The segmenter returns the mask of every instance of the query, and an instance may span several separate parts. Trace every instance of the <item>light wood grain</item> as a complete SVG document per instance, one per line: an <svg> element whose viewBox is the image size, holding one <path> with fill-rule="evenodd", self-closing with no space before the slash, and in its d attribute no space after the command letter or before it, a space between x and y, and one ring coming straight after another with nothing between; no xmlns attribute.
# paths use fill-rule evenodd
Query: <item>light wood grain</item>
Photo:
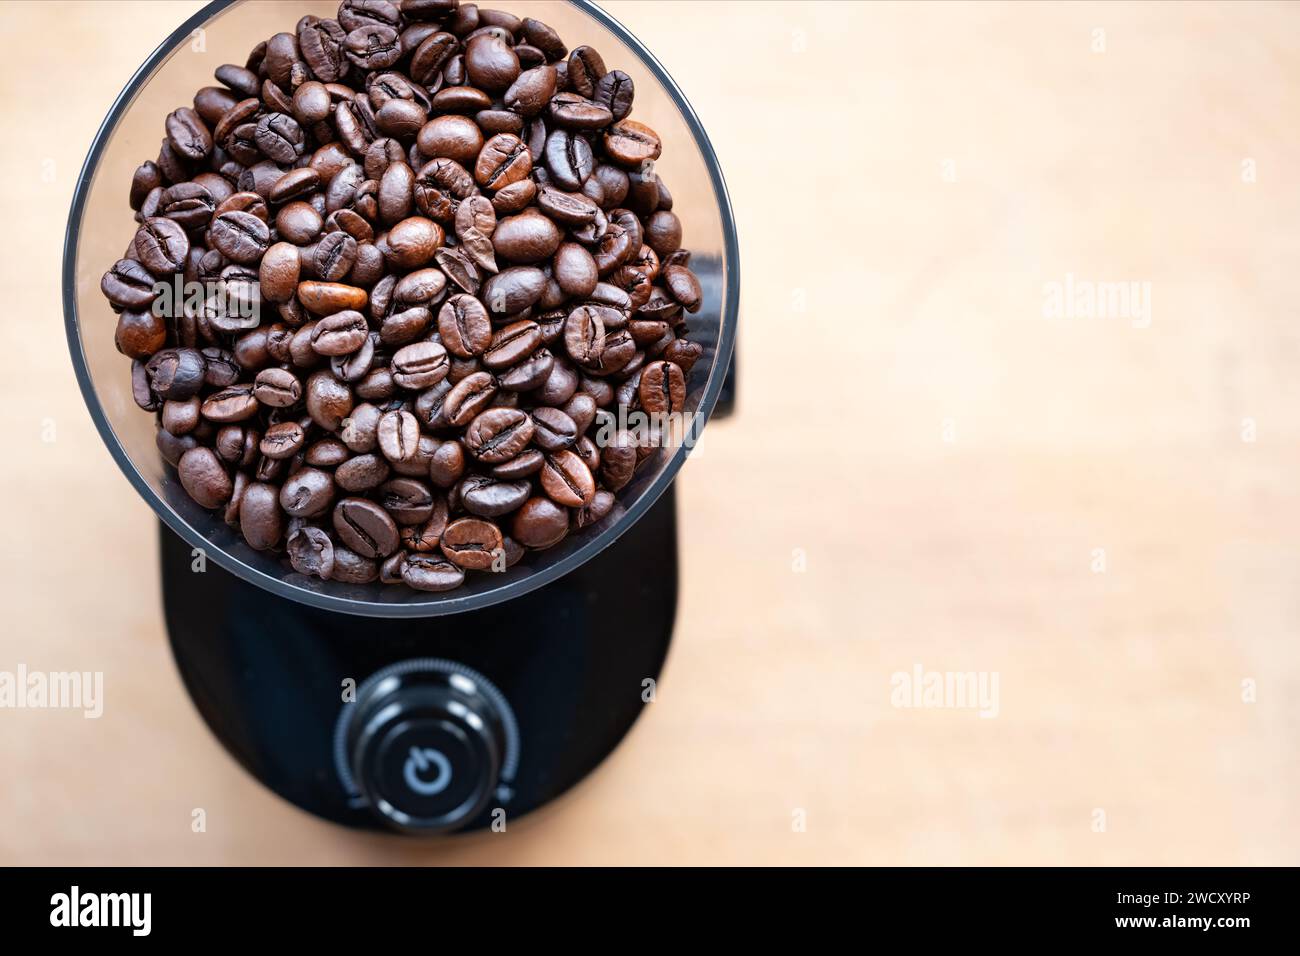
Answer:
<svg viewBox="0 0 1300 956"><path fill-rule="evenodd" d="M63 226L81 157L113 97L143 58L198 2L0 4L0 33L59 40L10 44L0 68L0 288L7 290L0 426L4 439L0 668L104 670L107 702L98 722L67 712L0 711L0 861L32 863L852 863L1294 864L1300 861L1300 654L1297 650L1300 580L1300 325L1295 288L1300 246L1300 15L1293 5L607 3L679 80L713 136L736 205L744 280L739 414L713 426L680 480L683 558L678 633L657 701L605 767L563 800L499 834L429 845L346 833L288 807L236 767L206 730L179 685L159 621L154 520L110 461L81 403L66 354L57 280ZM891 707L891 675L915 667L999 673L999 716ZM1151 282L1151 323L1044 317L1044 283L1077 279ZM207 810L207 833L190 832L194 807ZM1257 682L1257 702L1242 702L1244 680Z"/></svg>

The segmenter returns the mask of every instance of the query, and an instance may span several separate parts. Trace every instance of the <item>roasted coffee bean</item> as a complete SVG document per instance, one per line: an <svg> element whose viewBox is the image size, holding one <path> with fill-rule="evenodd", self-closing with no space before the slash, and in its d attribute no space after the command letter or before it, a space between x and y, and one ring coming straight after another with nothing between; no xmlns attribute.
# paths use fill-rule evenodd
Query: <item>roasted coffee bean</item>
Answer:
<svg viewBox="0 0 1300 956"><path fill-rule="evenodd" d="M259 445L259 449L263 455L270 459L277 460L291 457L303 449L306 442L306 433L297 422L288 422L279 422L270 426L263 436Z"/></svg>
<svg viewBox="0 0 1300 956"><path fill-rule="evenodd" d="M611 492L602 489L597 491L593 497L591 503L572 512L572 526L576 530L601 522L614 509L615 497Z"/></svg>
<svg viewBox="0 0 1300 956"><path fill-rule="evenodd" d="M484 284L480 298L492 313L503 315L518 313L537 302L546 286L547 279L542 270L531 266L519 266L506 269L491 278Z"/></svg>
<svg viewBox="0 0 1300 956"><path fill-rule="evenodd" d="M497 190L525 178L532 169L532 158L528 149L518 137L512 134L497 134L487 141L475 161L475 179L481 187Z"/></svg>
<svg viewBox="0 0 1300 956"><path fill-rule="evenodd" d="M557 80L555 68L546 64L522 72L505 93L503 99L506 107L524 117L531 117L541 112L555 95Z"/></svg>
<svg viewBox="0 0 1300 956"><path fill-rule="evenodd" d="M477 517L490 518L503 516L517 510L531 495L531 483L526 480L509 482L482 475L471 475L464 479L454 493L464 510Z"/></svg>
<svg viewBox="0 0 1300 956"><path fill-rule="evenodd" d="M346 278L356 261L358 244L355 238L343 232L335 232L324 235L316 245L312 257L312 264L317 277L328 282L338 282Z"/></svg>
<svg viewBox="0 0 1300 956"><path fill-rule="evenodd" d="M543 490L555 502L566 507L578 508L591 503L596 491L595 480L586 465L573 451L565 449L547 454L538 478Z"/></svg>
<svg viewBox="0 0 1300 956"><path fill-rule="evenodd" d="M181 225L170 219L156 216L145 219L136 234L133 243L135 258L151 273L156 276L170 275L183 269L190 250L189 241Z"/></svg>
<svg viewBox="0 0 1300 956"><path fill-rule="evenodd" d="M223 505L230 497L233 491L233 483L225 467L212 449L200 446L191 448L182 454L177 465L179 479L186 492L202 507L212 509Z"/></svg>
<svg viewBox="0 0 1300 956"><path fill-rule="evenodd" d="M386 243L381 247L389 263L395 268L403 270L417 269L430 261L445 239L443 229L436 223L421 217L411 217L396 224L388 231Z"/></svg>
<svg viewBox="0 0 1300 956"><path fill-rule="evenodd" d="M698 279L690 269L684 266L671 265L664 268L663 273L668 290L674 299L678 302L689 312L697 312L702 304L702 289Z"/></svg>
<svg viewBox="0 0 1300 956"><path fill-rule="evenodd" d="M298 284L301 266L300 253L297 247L287 242L278 242L268 247L262 258L259 267L259 276L262 297L271 303L281 303L289 301L293 296Z"/></svg>
<svg viewBox="0 0 1300 956"><path fill-rule="evenodd" d="M503 540L501 532L495 524L476 518L462 518L448 524L440 539L439 547L449 561L462 568L477 570L488 570L502 555Z"/></svg>
<svg viewBox="0 0 1300 956"><path fill-rule="evenodd" d="M447 376L449 369L447 353L443 346L435 342L427 341L408 345L398 350L393 356L391 364L394 381L401 387L411 389L426 389L440 381Z"/></svg>
<svg viewBox="0 0 1300 956"><path fill-rule="evenodd" d="M519 263L536 263L550 258L559 246L562 236L559 229L551 219L537 212L526 211L518 215L505 218L498 223L492 235L492 245L497 255L509 261Z"/></svg>
<svg viewBox="0 0 1300 956"><path fill-rule="evenodd" d="M401 527L401 546L411 552L424 553L437 551L439 541L448 521L448 509L445 496L439 494L435 497L429 517L420 523Z"/></svg>
<svg viewBox="0 0 1300 956"><path fill-rule="evenodd" d="M330 580L348 584L368 584L378 578L378 565L376 561L339 544L334 548L334 563Z"/></svg>
<svg viewBox="0 0 1300 956"><path fill-rule="evenodd" d="M602 129L610 124L614 118L607 107L576 93L570 92L563 92L555 95L551 100L549 106L549 118L554 125L565 130L592 131Z"/></svg>
<svg viewBox="0 0 1300 956"><path fill-rule="evenodd" d="M377 435L380 449L386 458L392 461L403 461L412 458L416 453L420 435L419 422L412 413L404 410L394 410L386 413L379 419Z"/></svg>
<svg viewBox="0 0 1300 956"><path fill-rule="evenodd" d="M619 69L607 73L598 80L591 98L609 110L614 120L623 120L631 110L634 96L634 85L630 76Z"/></svg>
<svg viewBox="0 0 1300 956"><path fill-rule="evenodd" d="M200 352L191 348L174 348L156 352L149 360L146 366L150 388L160 398L166 400L184 400L198 394L203 387L206 368L205 361Z"/></svg>
<svg viewBox="0 0 1300 956"><path fill-rule="evenodd" d="M520 74L520 66L518 57L512 48L497 35L485 32L470 39L465 48L464 61L468 82L492 95L503 93L513 84Z"/></svg>
<svg viewBox="0 0 1300 956"><path fill-rule="evenodd" d="M147 310L142 312L124 311L118 318L114 341L118 352L132 359L146 359L162 349L167 340L167 329L165 320L151 311Z"/></svg>
<svg viewBox="0 0 1300 956"><path fill-rule="evenodd" d="M345 37L344 50L347 58L358 67L367 70L381 70L392 66L401 58L402 52L397 32L392 26L382 25L376 23L353 30Z"/></svg>
<svg viewBox="0 0 1300 956"><path fill-rule="evenodd" d="M524 320L503 327L494 334L488 347L482 354L482 363L489 369L505 369L521 361L540 347L542 343L539 325L531 320Z"/></svg>
<svg viewBox="0 0 1300 956"><path fill-rule="evenodd" d="M201 418L200 410L201 403L197 396L184 401L170 401L164 402L161 414L161 424L164 429L173 435L180 436L189 434L200 424Z"/></svg>
<svg viewBox="0 0 1300 956"><path fill-rule="evenodd" d="M389 464L382 456L368 453L356 456L338 466L334 474L334 479L340 488L354 494L368 491L382 484L389 476L391 469Z"/></svg>
<svg viewBox="0 0 1300 956"><path fill-rule="evenodd" d="M638 393L642 408L651 414L678 413L684 410L686 391L685 381L681 368L669 361L658 361L646 365L640 374Z"/></svg>
<svg viewBox="0 0 1300 956"><path fill-rule="evenodd" d="M146 309L151 305L156 297L154 286L155 280L152 274L136 259L120 259L101 279L101 290L113 305L126 309Z"/></svg>
<svg viewBox="0 0 1300 956"><path fill-rule="evenodd" d="M213 149L213 139L207 126L195 110L186 107L176 110L168 115L165 121L165 128L170 146L179 155L192 162L198 162L208 157Z"/></svg>
<svg viewBox="0 0 1300 956"><path fill-rule="evenodd" d="M545 451L556 451L570 447L576 440L579 434L576 423L558 407L541 407L533 410L531 414L535 427L532 442Z"/></svg>
<svg viewBox="0 0 1300 956"><path fill-rule="evenodd" d="M598 362L605 349L605 330L601 307L589 306L580 306L572 311L565 323L564 340L566 350L572 359L581 365L589 365Z"/></svg>
<svg viewBox="0 0 1300 956"><path fill-rule="evenodd" d="M203 417L213 422L226 423L245 421L258 414L258 404L253 394L253 386L245 385L233 385L212 394L203 401L201 408Z"/></svg>
<svg viewBox="0 0 1300 956"><path fill-rule="evenodd" d="M445 348L453 354L463 358L471 358L482 354L492 342L492 328L486 309L476 297L461 294L450 297L438 312L438 331Z"/></svg>
<svg viewBox="0 0 1300 956"><path fill-rule="evenodd" d="M632 120L624 119L613 125L603 136L603 143L606 153L615 163L628 169L640 167L645 163L659 158L661 151L661 143L657 133L647 126Z"/></svg>
<svg viewBox="0 0 1300 956"><path fill-rule="evenodd" d="M414 479L402 477L390 480L382 485L378 491L378 502L395 522L404 525L417 524L426 520L432 515L435 501L432 491L423 483Z"/></svg>
<svg viewBox="0 0 1300 956"><path fill-rule="evenodd" d="M253 392L254 398L262 404L272 408L283 408L290 407L298 403L302 396L302 385L298 378L291 372L285 369L271 368L260 371L255 378Z"/></svg>
<svg viewBox="0 0 1300 956"><path fill-rule="evenodd" d="M546 138L544 155L546 166L558 186L566 190L579 190L592 174L594 167L594 157L591 147L583 136L569 129L556 129Z"/></svg>
<svg viewBox="0 0 1300 956"><path fill-rule="evenodd" d="M398 529L393 519L380 505L363 498L350 497L340 500L335 506L332 513L333 527L343 544L361 556L372 559L385 557L396 551L400 543Z"/></svg>
<svg viewBox="0 0 1300 956"><path fill-rule="evenodd" d="M286 549L293 567L298 573L328 580L332 574L334 563L334 545L329 536L323 529L305 524L289 536Z"/></svg>
<svg viewBox="0 0 1300 956"><path fill-rule="evenodd" d="M522 452L532 437L535 427L528 415L516 409L504 408L494 408L483 412L474 419L466 430L465 446L478 460L487 464L499 464L509 460Z"/></svg>
<svg viewBox="0 0 1300 956"><path fill-rule="evenodd" d="M560 245L556 251L552 264L553 276L566 296L580 299L588 297L594 292L599 281L599 275L596 262L586 248L575 242L567 242Z"/></svg>
<svg viewBox="0 0 1300 956"><path fill-rule="evenodd" d="M515 514L511 526L511 536L526 548L541 549L555 545L567 535L569 528L569 518L567 510L546 497L536 496L525 502Z"/></svg>
<svg viewBox="0 0 1300 956"><path fill-rule="evenodd" d="M250 213L233 211L224 213L214 219L209 232L211 242L228 260L243 264L257 263L270 246L270 233L266 223Z"/></svg>
<svg viewBox="0 0 1300 956"><path fill-rule="evenodd" d="M305 390L306 409L312 420L323 429L332 432L337 431L342 421L352 409L353 401L350 389L346 384L340 381L328 370L321 370L313 373L308 379Z"/></svg>
<svg viewBox="0 0 1300 956"><path fill-rule="evenodd" d="M378 428L379 422L384 413L375 404L363 403L356 406L342 424L338 437L351 452L364 453L372 451L378 446Z"/></svg>
<svg viewBox="0 0 1300 956"><path fill-rule="evenodd" d="M323 318L315 324L311 334L311 346L318 354L328 356L339 356L351 354L360 348L367 341L369 334L369 327L365 318L360 312L348 310Z"/></svg>
<svg viewBox="0 0 1300 956"><path fill-rule="evenodd" d="M462 569L441 555L416 553L409 555L401 570L402 580L413 589L434 592L448 591L459 587L464 583L465 575Z"/></svg>
<svg viewBox="0 0 1300 956"><path fill-rule="evenodd" d="M538 349L530 355L498 374L498 382L501 387L512 393L528 392L541 387L548 380L555 363L554 355L544 347Z"/></svg>
<svg viewBox="0 0 1300 956"><path fill-rule="evenodd" d="M368 296L364 289L349 285L338 283L306 280L299 283L297 291L297 298L304 307L316 315L329 315L342 311L352 310L359 311L366 307Z"/></svg>
<svg viewBox="0 0 1300 956"><path fill-rule="evenodd" d="M430 460L429 473L432 482L440 488L449 488L464 474L466 464L463 446L457 441L448 441L440 445Z"/></svg>
<svg viewBox="0 0 1300 956"><path fill-rule="evenodd" d="M273 485L253 481L244 489L240 498L238 517L240 528L247 543L256 550L270 550L278 545L284 533L284 516L278 501L278 491Z"/></svg>

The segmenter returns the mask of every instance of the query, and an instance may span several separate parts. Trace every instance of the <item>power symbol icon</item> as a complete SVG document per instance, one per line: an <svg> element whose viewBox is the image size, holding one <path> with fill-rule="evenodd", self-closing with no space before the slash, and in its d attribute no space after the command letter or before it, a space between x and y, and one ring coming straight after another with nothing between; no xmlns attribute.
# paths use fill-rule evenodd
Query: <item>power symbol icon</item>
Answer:
<svg viewBox="0 0 1300 956"><path fill-rule="evenodd" d="M431 748L412 747L404 766L403 775L406 786L413 792L422 796L432 796L442 792L449 786L452 778L452 769L450 761L441 751ZM432 779L425 779L431 768L435 773Z"/></svg>

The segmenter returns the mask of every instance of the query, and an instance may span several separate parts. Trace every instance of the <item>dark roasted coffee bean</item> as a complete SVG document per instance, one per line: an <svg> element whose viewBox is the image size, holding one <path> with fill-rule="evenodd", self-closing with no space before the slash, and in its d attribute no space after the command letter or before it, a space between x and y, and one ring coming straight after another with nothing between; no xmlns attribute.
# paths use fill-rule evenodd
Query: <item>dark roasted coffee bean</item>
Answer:
<svg viewBox="0 0 1300 956"><path fill-rule="evenodd" d="M569 54L567 76L570 87L577 93L588 98L594 94L597 84L607 71L603 60L598 52L590 46L579 46Z"/></svg>
<svg viewBox="0 0 1300 956"><path fill-rule="evenodd" d="M634 85L630 76L620 70L614 70L602 76L596 84L591 99L610 110L613 120L623 120L631 110L634 96Z"/></svg>
<svg viewBox="0 0 1300 956"><path fill-rule="evenodd" d="M702 304L702 289L698 279L688 267L675 265L670 265L663 269L664 280L671 295L679 303L689 312L697 312Z"/></svg>
<svg viewBox="0 0 1300 956"><path fill-rule="evenodd" d="M278 501L278 492L274 486L254 481L243 490L240 500L238 516L240 528L247 543L256 550L268 550L277 547L284 533L284 516Z"/></svg>
<svg viewBox="0 0 1300 956"><path fill-rule="evenodd" d="M433 513L435 502L434 494L426 484L412 478L402 477L385 482L378 490L378 502L399 525L418 524L428 519Z"/></svg>
<svg viewBox="0 0 1300 956"><path fill-rule="evenodd" d="M493 523L476 518L463 518L448 524L440 539L440 548L446 558L461 568L487 571L502 554L503 539L500 529Z"/></svg>
<svg viewBox="0 0 1300 956"><path fill-rule="evenodd" d="M171 219L155 216L144 220L134 238L133 247L136 259L154 276L165 276L183 270L190 248L189 241L181 225Z"/></svg>
<svg viewBox="0 0 1300 956"><path fill-rule="evenodd" d="M532 158L528 149L518 137L512 134L497 134L487 141L475 161L475 179L481 187L492 189L500 189L526 177L532 168Z"/></svg>
<svg viewBox="0 0 1300 956"><path fill-rule="evenodd" d="M535 429L532 419L525 413L517 409L507 408L493 408L478 414L466 429L465 443L468 450L476 459L486 464L499 464L516 456L526 447L531 439Z"/></svg>
<svg viewBox="0 0 1300 956"><path fill-rule="evenodd" d="M333 432L339 428L342 421L351 411L353 404L351 392L347 384L340 381L328 370L321 370L314 373L308 378L305 389L306 409L312 420L323 429Z"/></svg>
<svg viewBox="0 0 1300 956"><path fill-rule="evenodd" d="M679 413L684 410L686 391L685 381L681 368L669 361L658 361L646 365L640 374L638 393L642 408L651 414Z"/></svg>
<svg viewBox="0 0 1300 956"><path fill-rule="evenodd" d="M482 355L482 362L488 369L502 369L510 367L523 360L541 346L540 327L530 319L508 325L494 333L488 348Z"/></svg>
<svg viewBox="0 0 1300 956"><path fill-rule="evenodd" d="M316 275L322 280L330 282L339 282L347 276L356 260L358 244L355 238L343 232L335 232L324 235L315 247L312 262Z"/></svg>
<svg viewBox="0 0 1300 956"><path fill-rule="evenodd" d="M463 584L465 577L464 571L441 555L416 553L409 555L402 568L401 574L404 582L413 589L434 592L448 591L459 587Z"/></svg>
<svg viewBox="0 0 1300 956"><path fill-rule="evenodd" d="M333 509L333 526L340 539L346 546L364 557L373 558L384 558L396 551L400 543L398 529L392 517L379 505L366 499L352 497L340 500Z"/></svg>
<svg viewBox="0 0 1300 956"><path fill-rule="evenodd" d="M528 481L504 481L482 475L474 475L466 478L460 486L459 499L462 507L472 515L485 518L500 517L516 510L530 497L531 485Z"/></svg>
<svg viewBox="0 0 1300 956"><path fill-rule="evenodd" d="M503 99L506 107L524 117L534 116L544 109L556 93L556 73L554 67L547 65L534 67L521 73L505 93Z"/></svg>
<svg viewBox="0 0 1300 956"><path fill-rule="evenodd" d="M417 452L420 434L419 423L413 414L403 409L386 412L380 419L377 428L377 435L379 447L384 456L391 461L404 461L414 457Z"/></svg>
<svg viewBox="0 0 1300 956"><path fill-rule="evenodd" d="M360 68L368 70L381 70L392 66L401 58L402 52L397 32L392 26L372 24L351 31L345 38L344 49L347 58Z"/></svg>
<svg viewBox="0 0 1300 956"><path fill-rule="evenodd" d="M518 266L506 269L491 278L484 284L480 298L491 312L500 315L507 315L517 313L531 306L539 300L548 279L541 269L530 266Z"/></svg>
<svg viewBox="0 0 1300 956"><path fill-rule="evenodd" d="M345 284L307 280L299 283L296 294L301 304L315 315L330 315L342 311L352 310L359 311L365 308L368 300L368 295L364 289Z"/></svg>
<svg viewBox="0 0 1300 956"><path fill-rule="evenodd" d="M615 501L614 495L610 492L602 489L596 492L590 504L575 510L572 514L572 525L575 530L591 526L603 520L613 509Z"/></svg>
<svg viewBox="0 0 1300 956"><path fill-rule="evenodd" d="M560 245L556 251L552 264L553 276L566 296L582 299L590 296L595 290L599 281L599 274L596 262L587 249L578 243L567 242Z"/></svg>
<svg viewBox="0 0 1300 956"><path fill-rule="evenodd" d="M337 467L334 473L334 478L340 488L353 494L368 491L382 484L389 476L391 469L389 464L382 456L371 453L367 453L352 458Z"/></svg>
<svg viewBox="0 0 1300 956"><path fill-rule="evenodd" d="M520 74L520 66L518 58L511 46L494 34L486 33L473 37L466 45L464 55L465 68L468 80L473 85L491 94L502 94L513 84Z"/></svg>
<svg viewBox="0 0 1300 956"><path fill-rule="evenodd" d="M556 129L546 138L544 155L546 166L557 185L563 189L572 191L580 189L585 181L591 176L594 168L594 155L585 137L569 129Z"/></svg>
<svg viewBox="0 0 1300 956"><path fill-rule="evenodd" d="M198 162L208 157L213 147L213 139L207 126L195 110L185 107L170 113L165 120L165 127L169 143L172 149L187 160Z"/></svg>
<svg viewBox="0 0 1300 956"><path fill-rule="evenodd" d="M568 415L558 408L552 407L539 407L531 412L535 427L532 442L545 451L552 452L570 447L578 437L578 430L575 422Z"/></svg>
<svg viewBox="0 0 1300 956"><path fill-rule="evenodd" d="M518 215L505 218L498 223L492 235L492 245L497 255L509 261L519 263L536 263L550 258L559 246L562 236L559 229L551 219L537 212L526 211Z"/></svg>
<svg viewBox="0 0 1300 956"><path fill-rule="evenodd" d="M263 370L256 375L253 391L255 399L264 405L274 408L283 408L295 405L302 398L302 384L292 372L284 369L272 368Z"/></svg>
<svg viewBox="0 0 1300 956"><path fill-rule="evenodd" d="M253 386L236 384L214 393L205 399L202 405L203 417L213 422L226 423L244 421L258 414L258 404L253 394Z"/></svg>
<svg viewBox="0 0 1300 956"><path fill-rule="evenodd" d="M449 362L445 348L436 342L427 341L404 346L393 355L391 365L394 381L401 387L412 389L427 389L447 376L449 369Z"/></svg>
<svg viewBox="0 0 1300 956"><path fill-rule="evenodd" d="M360 348L368 340L369 327L365 318L360 312L348 310L324 318L315 324L311 334L311 346L319 355L338 356L351 354Z"/></svg>
<svg viewBox="0 0 1300 956"><path fill-rule="evenodd" d="M243 264L251 264L257 262L270 246L270 233L266 223L250 213L233 211L224 213L214 219L209 232L211 243L229 260Z"/></svg>
<svg viewBox="0 0 1300 956"><path fill-rule="evenodd" d="M449 488L464 474L466 463L463 446L457 441L448 441L439 446L430 460L429 475L434 484L442 488Z"/></svg>
<svg viewBox="0 0 1300 956"><path fill-rule="evenodd" d="M614 120L608 108L576 93L565 92L556 94L551 100L549 106L549 119L553 125L565 130L593 131L605 128Z"/></svg>
<svg viewBox="0 0 1300 956"><path fill-rule="evenodd" d="M539 476L539 481L543 490L555 502L566 507L577 508L591 503L596 491L595 481L589 469L573 451L565 449L547 454Z"/></svg>
<svg viewBox="0 0 1300 956"><path fill-rule="evenodd" d="M206 365L201 353L191 348L174 348L156 352L146 365L150 387L159 398L166 400L184 400L198 394L204 384Z"/></svg>
<svg viewBox="0 0 1300 956"><path fill-rule="evenodd" d="M486 309L478 299L468 295L456 295L449 298L438 313L438 331L444 345L451 353L463 358L471 358L482 354L492 342L492 330Z"/></svg>
<svg viewBox="0 0 1300 956"><path fill-rule="evenodd" d="M290 535L287 542L287 550L293 568L300 574L319 577L325 580L331 579L334 566L334 545L326 532L322 529L306 524Z"/></svg>
<svg viewBox="0 0 1300 956"><path fill-rule="evenodd" d="M165 319L147 310L139 312L124 311L118 318L114 341L117 349L121 354L133 359L147 359L164 347L167 337L167 329Z"/></svg>
<svg viewBox="0 0 1300 956"><path fill-rule="evenodd" d="M186 435L193 431L200 424L201 418L200 411L201 403L197 396L184 401L170 401L164 402L161 414L161 424L164 429L176 436Z"/></svg>
<svg viewBox="0 0 1300 956"><path fill-rule="evenodd" d="M571 312L565 324L564 341L566 350L572 359L581 365L588 365L598 362L605 348L605 334L601 307L581 306Z"/></svg>
<svg viewBox="0 0 1300 956"><path fill-rule="evenodd" d="M207 508L217 508L229 499L233 491L233 483L223 464L212 449L205 447L193 447L180 456L177 468L179 479L186 492L201 506Z"/></svg>
<svg viewBox="0 0 1300 956"><path fill-rule="evenodd" d="M649 127L632 120L624 119L613 125L603 136L604 151L615 163L627 169L639 168L645 163L659 158L661 151L661 142L657 133Z"/></svg>
<svg viewBox="0 0 1300 956"><path fill-rule="evenodd" d="M127 309L145 309L151 305L156 297L154 290L155 278L138 260L129 258L120 260L104 275L101 281L101 290L113 305Z"/></svg>
<svg viewBox="0 0 1300 956"><path fill-rule="evenodd" d="M546 497L539 496L528 499L515 514L511 527L511 536L524 546L535 549L547 548L556 544L567 535L569 528L569 515L567 510Z"/></svg>
<svg viewBox="0 0 1300 956"><path fill-rule="evenodd" d="M291 457L303 449L306 441L306 435L302 427L296 422L289 421L272 424L264 434L259 445L260 452L268 458L277 460Z"/></svg>
<svg viewBox="0 0 1300 956"><path fill-rule="evenodd" d="M349 584L367 584L377 579L379 571L377 562L342 545L337 545L334 550L334 562L331 574L331 580Z"/></svg>

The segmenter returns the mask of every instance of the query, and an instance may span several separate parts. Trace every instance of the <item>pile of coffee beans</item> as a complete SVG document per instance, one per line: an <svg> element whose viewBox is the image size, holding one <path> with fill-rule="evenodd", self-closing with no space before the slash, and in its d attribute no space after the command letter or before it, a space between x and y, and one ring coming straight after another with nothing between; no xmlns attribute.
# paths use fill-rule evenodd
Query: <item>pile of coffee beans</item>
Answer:
<svg viewBox="0 0 1300 956"><path fill-rule="evenodd" d="M655 131L632 118L634 81L587 45L570 50L545 22L448 0L343 0L335 20L308 16L254 48L244 65L222 65L188 105L167 116L159 157L138 167L129 190L139 228L125 255L103 277L102 290L118 314L116 347L133 361L133 395L141 408L157 416L157 446L197 504L220 511L254 549L282 552L298 573L348 583L380 582L439 592L462 585L467 571L497 572L610 514L617 493L654 449L644 434L596 427L620 407L652 413L683 412L688 375L703 349L685 338L685 315L700 308L701 294L669 192L653 170L662 145ZM179 294L160 309L161 284L219 289L223 310Z"/></svg>

